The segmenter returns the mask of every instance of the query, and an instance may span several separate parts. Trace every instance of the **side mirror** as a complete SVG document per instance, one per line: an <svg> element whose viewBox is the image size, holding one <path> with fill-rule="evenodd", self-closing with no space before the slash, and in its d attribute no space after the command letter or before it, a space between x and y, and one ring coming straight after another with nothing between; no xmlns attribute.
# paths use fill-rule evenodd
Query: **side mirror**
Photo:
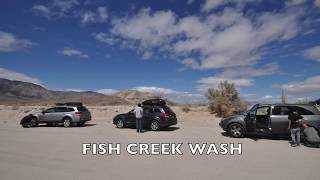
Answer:
<svg viewBox="0 0 320 180"><path fill-rule="evenodd" d="M41 112L44 114L48 112L45 110Z"/></svg>

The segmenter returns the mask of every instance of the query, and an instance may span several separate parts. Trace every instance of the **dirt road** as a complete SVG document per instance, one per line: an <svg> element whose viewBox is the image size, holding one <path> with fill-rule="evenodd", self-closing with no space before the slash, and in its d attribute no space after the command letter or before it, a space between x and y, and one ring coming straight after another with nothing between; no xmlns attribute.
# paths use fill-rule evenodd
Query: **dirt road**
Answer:
<svg viewBox="0 0 320 180"><path fill-rule="evenodd" d="M142 134L137 134L134 129L118 129L111 123L113 114L127 111L131 107L90 107L94 119L85 127L64 128L60 127L48 127L44 126L35 128L25 129L19 125L19 118L27 111L23 109L8 110L1 108L0 113L0 180L27 179L53 179L132 179L191 179L251 179L255 180L272 179L319 179L320 149L313 149L302 146L297 148L290 147L287 140L280 140L262 139L256 140L248 138L240 139L235 139L223 136L222 131L218 126L218 119L201 108L184 114L179 108L174 108L179 120L178 125L163 131L155 132L148 131ZM121 155L82 155L82 143L121 143L125 148L128 143L216 143L242 143L243 149L242 155L193 155L183 146L184 155L142 155L131 155L122 151Z"/></svg>

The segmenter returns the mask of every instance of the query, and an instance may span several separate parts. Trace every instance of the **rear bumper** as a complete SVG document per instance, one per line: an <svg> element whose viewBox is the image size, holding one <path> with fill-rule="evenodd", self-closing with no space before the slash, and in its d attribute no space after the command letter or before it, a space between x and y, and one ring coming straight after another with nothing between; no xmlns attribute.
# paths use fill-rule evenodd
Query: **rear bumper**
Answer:
<svg viewBox="0 0 320 180"><path fill-rule="evenodd" d="M177 123L177 119L173 120L164 120L160 122L160 126L162 127L166 127L174 125L178 124Z"/></svg>
<svg viewBox="0 0 320 180"><path fill-rule="evenodd" d="M79 117L74 119L74 122L82 122L91 121L92 118L90 117L92 116L84 118L83 117Z"/></svg>

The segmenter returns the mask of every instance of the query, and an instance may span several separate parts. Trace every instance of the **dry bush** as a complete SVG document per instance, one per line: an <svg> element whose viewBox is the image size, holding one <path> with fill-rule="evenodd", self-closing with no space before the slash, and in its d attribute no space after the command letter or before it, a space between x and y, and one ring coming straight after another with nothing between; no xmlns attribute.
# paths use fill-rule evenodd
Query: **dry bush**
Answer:
<svg viewBox="0 0 320 180"><path fill-rule="evenodd" d="M12 106L11 110L19 110L19 107L15 106Z"/></svg>
<svg viewBox="0 0 320 180"><path fill-rule="evenodd" d="M247 109L247 107L245 103L241 102L238 91L236 89L234 84L233 83L229 83L226 81L221 81L217 89L208 89L207 97L209 101L209 111L216 114L221 117L228 116L236 112L238 112L243 111Z"/></svg>
<svg viewBox="0 0 320 180"><path fill-rule="evenodd" d="M190 105L183 105L185 106L181 106L183 107L181 108L183 112L187 113L188 112L191 110L190 107Z"/></svg>

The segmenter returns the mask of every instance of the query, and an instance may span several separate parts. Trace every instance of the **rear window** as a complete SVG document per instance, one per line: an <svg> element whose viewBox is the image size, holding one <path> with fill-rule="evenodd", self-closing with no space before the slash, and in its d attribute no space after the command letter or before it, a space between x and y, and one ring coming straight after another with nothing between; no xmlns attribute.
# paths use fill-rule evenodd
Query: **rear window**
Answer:
<svg viewBox="0 0 320 180"><path fill-rule="evenodd" d="M156 108L154 108L154 112L159 113L163 113L160 109Z"/></svg>
<svg viewBox="0 0 320 180"><path fill-rule="evenodd" d="M70 112L74 111L73 108L61 107L56 107L55 110L55 112Z"/></svg>
<svg viewBox="0 0 320 180"><path fill-rule="evenodd" d="M88 110L86 107L82 106L78 107L77 106L78 111L83 111L81 112L85 111L89 111Z"/></svg>
<svg viewBox="0 0 320 180"><path fill-rule="evenodd" d="M304 108L297 106L293 106L292 109L292 111L296 111L301 115L313 115L315 114L310 111Z"/></svg>
<svg viewBox="0 0 320 180"><path fill-rule="evenodd" d="M289 115L290 111L290 107L286 106L275 106L272 112L273 115Z"/></svg>
<svg viewBox="0 0 320 180"><path fill-rule="evenodd" d="M163 109L166 113L173 114L175 113L171 110L172 109L167 106L164 106Z"/></svg>

